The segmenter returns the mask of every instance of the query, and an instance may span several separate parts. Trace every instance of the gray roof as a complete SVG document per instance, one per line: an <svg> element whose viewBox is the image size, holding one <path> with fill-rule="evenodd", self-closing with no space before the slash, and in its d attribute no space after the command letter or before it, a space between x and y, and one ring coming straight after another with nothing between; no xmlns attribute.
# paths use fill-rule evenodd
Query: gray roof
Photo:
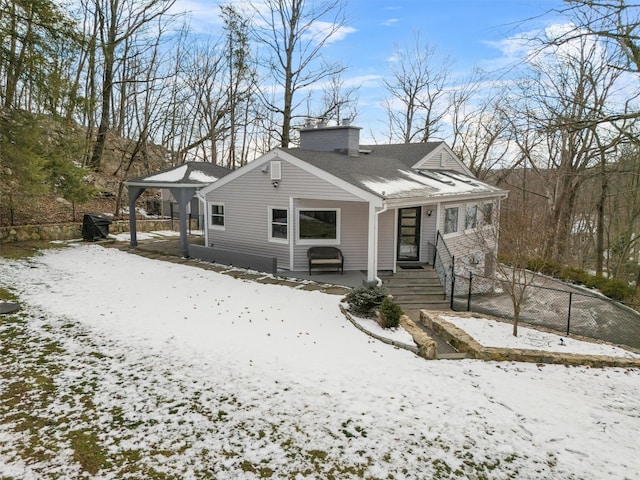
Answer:
<svg viewBox="0 0 640 480"><path fill-rule="evenodd" d="M231 170L222 166L206 162L186 162L186 163L173 167L168 168L148 175L135 178L127 181L127 185L135 186L160 187L166 188L174 186L186 186L197 187L207 185L228 174Z"/></svg>
<svg viewBox="0 0 640 480"><path fill-rule="evenodd" d="M296 149L281 149L284 151L361 189L385 199L397 199L423 197L444 197L460 195L500 195L507 192L464 174L450 170L418 170L410 168L444 142L430 142L420 144L407 144L360 146L361 152L370 150L370 153L362 153L358 156L348 156L340 153L315 151Z"/></svg>

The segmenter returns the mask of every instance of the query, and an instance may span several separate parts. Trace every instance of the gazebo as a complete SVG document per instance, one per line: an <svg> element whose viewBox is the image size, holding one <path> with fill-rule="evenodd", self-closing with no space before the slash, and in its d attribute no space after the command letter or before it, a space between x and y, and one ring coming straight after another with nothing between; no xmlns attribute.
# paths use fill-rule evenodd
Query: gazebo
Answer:
<svg viewBox="0 0 640 480"><path fill-rule="evenodd" d="M130 243L132 247L137 247L136 214L135 204L137 200L146 189L168 189L179 205L179 223L181 251L182 256L188 257L187 224L187 206L198 190L231 172L225 167L205 162L188 162L181 165L163 170L147 176L138 177L125 182L128 190L129 203Z"/></svg>

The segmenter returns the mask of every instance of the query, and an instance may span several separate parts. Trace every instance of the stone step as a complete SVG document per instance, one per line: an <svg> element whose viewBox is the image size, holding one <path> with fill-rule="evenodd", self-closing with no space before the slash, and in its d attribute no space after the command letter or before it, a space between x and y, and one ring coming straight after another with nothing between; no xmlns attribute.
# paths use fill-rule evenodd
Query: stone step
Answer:
<svg viewBox="0 0 640 480"><path fill-rule="evenodd" d="M398 271L392 275L386 275L382 278L387 279L392 279L405 278L409 279L416 278L431 278L438 279L437 271L430 269L426 270L412 270Z"/></svg>
<svg viewBox="0 0 640 480"><path fill-rule="evenodd" d="M442 288L439 283L435 283L431 282L429 283L421 282L419 283L384 283L382 284L385 288L391 292L395 292L402 293L400 292L415 293L428 292L433 291L442 292Z"/></svg>
<svg viewBox="0 0 640 480"><path fill-rule="evenodd" d="M442 296L444 293L441 287L439 285L435 286L410 286L396 287L386 286L387 291L393 296L404 295L431 295L438 294Z"/></svg>

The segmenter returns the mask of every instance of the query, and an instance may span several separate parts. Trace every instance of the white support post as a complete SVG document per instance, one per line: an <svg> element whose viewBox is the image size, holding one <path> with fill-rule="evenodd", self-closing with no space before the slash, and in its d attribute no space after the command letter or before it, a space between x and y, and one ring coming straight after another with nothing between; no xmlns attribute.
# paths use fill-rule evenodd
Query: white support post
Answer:
<svg viewBox="0 0 640 480"><path fill-rule="evenodd" d="M368 257L367 280L367 284L375 284L377 281L377 249L378 217L376 213L376 207L371 203L369 203L368 228Z"/></svg>

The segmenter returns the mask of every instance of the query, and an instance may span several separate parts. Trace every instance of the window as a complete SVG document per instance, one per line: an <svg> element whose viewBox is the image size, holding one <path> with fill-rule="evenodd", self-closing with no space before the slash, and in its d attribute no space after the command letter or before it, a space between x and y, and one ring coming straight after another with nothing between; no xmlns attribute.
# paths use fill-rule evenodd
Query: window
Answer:
<svg viewBox="0 0 640 480"><path fill-rule="evenodd" d="M288 210L269 207L269 241L284 243L287 243L288 239Z"/></svg>
<svg viewBox="0 0 640 480"><path fill-rule="evenodd" d="M217 229L224 229L225 223L224 204L218 204L210 203L210 223L212 228Z"/></svg>
<svg viewBox="0 0 640 480"><path fill-rule="evenodd" d="M477 220L478 208L477 204L467 204L465 212L465 230L469 230L477 228Z"/></svg>
<svg viewBox="0 0 640 480"><path fill-rule="evenodd" d="M298 238L301 244L338 244L340 231L340 209L302 209L298 211Z"/></svg>
<svg viewBox="0 0 640 480"><path fill-rule="evenodd" d="M459 207L451 207L445 209L445 217L444 234L449 234L454 233L458 231L458 215Z"/></svg>
<svg viewBox="0 0 640 480"><path fill-rule="evenodd" d="M487 203L483 205L482 206L482 221L483 225L492 225L493 223L493 203Z"/></svg>

